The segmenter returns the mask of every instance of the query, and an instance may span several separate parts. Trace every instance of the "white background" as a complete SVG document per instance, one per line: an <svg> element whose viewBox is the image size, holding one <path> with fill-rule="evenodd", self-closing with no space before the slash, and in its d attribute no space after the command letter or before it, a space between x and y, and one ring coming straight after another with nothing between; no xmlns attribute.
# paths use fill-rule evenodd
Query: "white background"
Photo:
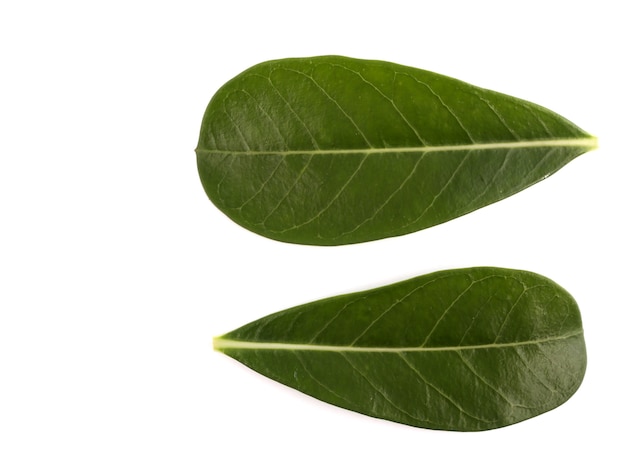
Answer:
<svg viewBox="0 0 626 472"><path fill-rule="evenodd" d="M3 1L0 7L0 471L414 470L564 470L574 465L593 470L624 470L624 262L624 55L625 35L619 2L341 1L144 1L73 2ZM600 149L579 157L552 177L515 196L457 220L414 234L366 244L334 248L303 247L266 240L237 226L217 210L205 196L196 173L194 150L204 109L212 95L225 81L258 62L285 57L337 54L396 62L441 73L547 106L600 138ZM328 406L259 376L211 348L211 338L277 310L332 295L377 286L436 270L487 264L529 270L551 277L574 295L582 310L589 360L585 382L572 399L558 409L517 425L484 433L434 432L376 420Z"/></svg>

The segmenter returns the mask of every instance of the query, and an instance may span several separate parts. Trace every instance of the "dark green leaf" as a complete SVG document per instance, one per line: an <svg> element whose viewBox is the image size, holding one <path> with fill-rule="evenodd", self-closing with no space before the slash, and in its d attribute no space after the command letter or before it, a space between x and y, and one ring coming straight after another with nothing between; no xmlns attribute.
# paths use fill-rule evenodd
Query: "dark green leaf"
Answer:
<svg viewBox="0 0 626 472"><path fill-rule="evenodd" d="M214 347L262 374L326 402L371 416L426 428L468 431L486 430L516 423L555 408L567 400L579 388L586 366L586 353L579 310L573 298L551 280L530 272L493 268L473 268L434 273L373 290L325 299L279 312L249 324L214 340Z"/></svg>
<svg viewBox="0 0 626 472"><path fill-rule="evenodd" d="M425 71L389 63L332 56L271 61L252 67L223 86L211 100L203 120L197 153L200 178L210 199L235 222L266 237L289 242L320 245L350 244L409 233L447 221L516 193L557 171L571 160L595 146L595 139L562 117L537 105Z"/></svg>

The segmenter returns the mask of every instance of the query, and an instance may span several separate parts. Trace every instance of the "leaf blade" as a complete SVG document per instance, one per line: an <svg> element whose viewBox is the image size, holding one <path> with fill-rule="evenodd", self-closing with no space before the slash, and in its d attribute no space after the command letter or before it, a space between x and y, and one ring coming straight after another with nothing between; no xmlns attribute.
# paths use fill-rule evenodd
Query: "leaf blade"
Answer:
<svg viewBox="0 0 626 472"><path fill-rule="evenodd" d="M326 402L371 416L426 428L472 431L496 428L519 422L557 407L574 393L582 381L586 365L586 355L580 314L574 300L560 287L546 278L527 272L493 268L473 268L439 272L378 289L321 300L270 315L214 340L214 347L260 373Z"/></svg>
<svg viewBox="0 0 626 472"><path fill-rule="evenodd" d="M210 199L229 217L246 228L270 238L288 242L322 245L349 244L404 234L436 225L514 194L553 173L579 155L597 146L594 138L546 108L433 73L389 63L330 56L272 61L255 66L227 83L216 93L205 113L196 155L202 183ZM419 163L426 155L440 163L465 152L479 157L459 173L473 192L460 194L461 202L435 201L433 213L439 216L424 220L418 219L421 208L441 193L449 175L446 163L419 170ZM501 191L490 191L482 173L510 151L526 166L537 160L539 150L547 157L541 175L528 176L504 165L491 184ZM409 196L394 198L404 187Z"/></svg>

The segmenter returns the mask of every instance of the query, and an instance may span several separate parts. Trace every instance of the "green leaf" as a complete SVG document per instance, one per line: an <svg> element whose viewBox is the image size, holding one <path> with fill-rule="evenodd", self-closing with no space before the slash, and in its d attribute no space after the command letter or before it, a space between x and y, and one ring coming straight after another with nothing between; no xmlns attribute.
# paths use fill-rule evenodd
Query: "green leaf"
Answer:
<svg viewBox="0 0 626 472"><path fill-rule="evenodd" d="M511 195L547 177L579 155L597 146L595 139L559 115L536 105L430 72L385 62L331 56L270 61L253 67L226 83L213 97L203 119L197 153L198 169L205 191L216 206L237 223L266 237L288 242L319 245L348 244L406 234L450 220Z"/></svg>
<svg viewBox="0 0 626 472"><path fill-rule="evenodd" d="M516 423L555 408L567 400L581 384L586 366L586 354L580 315L576 302L567 292L549 279L529 272L496 268L470 268L433 273L373 290L329 298L282 311L253 322L214 340L214 347L262 374L326 402L367 415L424 428L467 431L487 430Z"/></svg>

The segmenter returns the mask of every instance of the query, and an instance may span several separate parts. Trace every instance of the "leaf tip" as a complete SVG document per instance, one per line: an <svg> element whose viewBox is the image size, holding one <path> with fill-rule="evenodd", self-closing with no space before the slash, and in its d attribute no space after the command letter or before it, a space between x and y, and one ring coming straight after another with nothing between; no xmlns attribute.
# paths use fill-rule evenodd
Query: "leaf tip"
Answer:
<svg viewBox="0 0 626 472"><path fill-rule="evenodd" d="M222 352L222 341L221 336L215 336L214 338L213 336L213 340L212 347L213 345L213 350L220 352Z"/></svg>

